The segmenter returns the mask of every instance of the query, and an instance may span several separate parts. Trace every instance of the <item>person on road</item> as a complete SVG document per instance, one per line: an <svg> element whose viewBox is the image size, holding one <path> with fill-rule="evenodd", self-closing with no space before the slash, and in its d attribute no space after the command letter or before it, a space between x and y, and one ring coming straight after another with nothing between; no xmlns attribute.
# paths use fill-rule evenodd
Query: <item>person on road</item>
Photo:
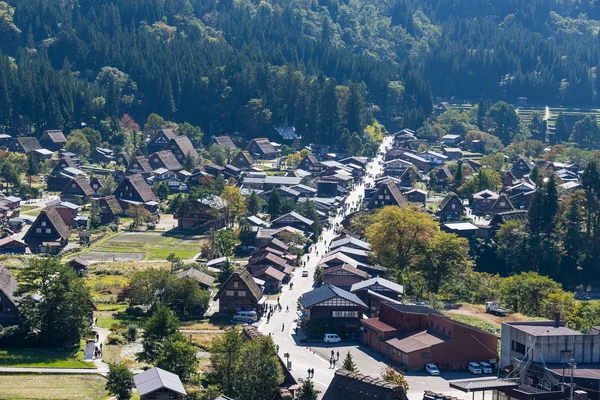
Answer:
<svg viewBox="0 0 600 400"><path fill-rule="evenodd" d="M311 374L311 378L314 378L314 368L311 368L311 372L310 370Z"/></svg>
<svg viewBox="0 0 600 400"><path fill-rule="evenodd" d="M282 322L282 333L284 330L284 325Z"/></svg>
<svg viewBox="0 0 600 400"><path fill-rule="evenodd" d="M337 353L337 360L339 360L340 356L339 350Z"/></svg>
<svg viewBox="0 0 600 400"><path fill-rule="evenodd" d="M289 312L289 306L286 306L286 313Z"/></svg>

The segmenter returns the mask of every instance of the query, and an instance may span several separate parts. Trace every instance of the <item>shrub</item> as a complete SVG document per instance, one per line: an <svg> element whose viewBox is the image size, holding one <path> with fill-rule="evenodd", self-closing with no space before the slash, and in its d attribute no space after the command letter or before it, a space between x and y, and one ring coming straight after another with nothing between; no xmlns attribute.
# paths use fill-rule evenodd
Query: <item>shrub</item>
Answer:
<svg viewBox="0 0 600 400"><path fill-rule="evenodd" d="M112 333L108 335L107 340L107 344L112 345L126 344L127 342L123 337L117 334L114 334Z"/></svg>

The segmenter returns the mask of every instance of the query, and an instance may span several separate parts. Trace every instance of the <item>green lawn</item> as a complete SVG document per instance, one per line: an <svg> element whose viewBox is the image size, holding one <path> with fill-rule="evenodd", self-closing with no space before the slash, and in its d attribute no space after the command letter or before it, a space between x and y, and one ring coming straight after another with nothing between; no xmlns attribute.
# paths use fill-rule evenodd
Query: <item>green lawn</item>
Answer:
<svg viewBox="0 0 600 400"><path fill-rule="evenodd" d="M91 368L95 368L93 363L83 361L83 350L81 346L77 348L61 349L0 349L0 366L27 367L40 367L63 368L80 368L84 369Z"/></svg>
<svg viewBox="0 0 600 400"><path fill-rule="evenodd" d="M477 317L460 314L452 313L448 313L451 319L465 324L473 326L484 331L496 334L500 334L501 330L501 325L494 324Z"/></svg>
<svg viewBox="0 0 600 400"><path fill-rule="evenodd" d="M135 316L121 312L116 312L111 315L105 315L97 317L97 326L103 328L110 329L113 324L126 324L135 323L141 326L145 322L146 318L145 317Z"/></svg>
<svg viewBox="0 0 600 400"><path fill-rule="evenodd" d="M102 400L107 398L108 394L105 389L106 381L104 377L97 375L72 375L50 374L43 375L31 374L24 374L20 375L0 375L0 400Z"/></svg>
<svg viewBox="0 0 600 400"><path fill-rule="evenodd" d="M178 257L184 259L190 259L200 251L200 244L201 240L196 238L174 237L155 232L132 233L126 232L105 240L101 240L88 248L79 255L91 252L110 253L142 253L144 256L143 260L166 260L169 254L174 253Z"/></svg>

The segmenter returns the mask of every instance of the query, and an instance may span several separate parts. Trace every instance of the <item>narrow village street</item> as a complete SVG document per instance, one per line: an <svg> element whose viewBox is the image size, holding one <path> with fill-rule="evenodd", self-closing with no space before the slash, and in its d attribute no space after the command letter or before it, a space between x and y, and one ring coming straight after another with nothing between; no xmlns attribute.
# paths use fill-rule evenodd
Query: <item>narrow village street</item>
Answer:
<svg viewBox="0 0 600 400"><path fill-rule="evenodd" d="M309 368L315 368L313 380L317 389L324 393L333 378L335 370L328 367L332 349L340 358L335 368L339 368L349 349L362 372L374 376L378 375L385 366L382 355L372 352L365 352L361 350L356 350L356 343L344 343L333 345L326 344L321 341L315 341L307 343L300 343L299 339L305 337L301 330L297 335L295 330L299 313L297 309L297 301L301 295L313 289L314 273L316 268L335 235L335 228L339 226L344 217L360 206L366 184L372 183L375 177L382 172L382 162L386 149L391 146L392 136L384 137L377 156L367 165L363 183L355 185L345 200L347 207L346 214L341 214L330 220L331 224L330 228L323 231L321 240L312 246L312 251L303 258L306 263L306 268L297 268L291 280L294 289L285 288L279 299L282 308L282 312L275 312L267 325L266 319L260 320L259 329L262 333L272 335L275 342L279 347L279 353L282 357L288 353L292 366L291 371L296 379L305 379ZM302 270L308 270L309 277L302 277ZM277 301L268 301L267 304L276 305Z"/></svg>

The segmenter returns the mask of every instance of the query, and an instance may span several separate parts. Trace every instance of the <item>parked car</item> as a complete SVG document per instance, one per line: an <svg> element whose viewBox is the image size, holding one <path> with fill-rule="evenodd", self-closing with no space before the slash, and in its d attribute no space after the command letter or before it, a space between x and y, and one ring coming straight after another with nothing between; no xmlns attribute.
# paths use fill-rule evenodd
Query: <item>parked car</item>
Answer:
<svg viewBox="0 0 600 400"><path fill-rule="evenodd" d="M493 371L491 364L490 364L486 362L479 362L479 364L484 374L492 373Z"/></svg>
<svg viewBox="0 0 600 400"><path fill-rule="evenodd" d="M252 323L257 321L257 313L254 311L237 311L233 317L233 321L236 322Z"/></svg>
<svg viewBox="0 0 600 400"><path fill-rule="evenodd" d="M302 273L302 277L307 277L309 276L309 272L307 270L303 270Z"/></svg>
<svg viewBox="0 0 600 400"><path fill-rule="evenodd" d="M476 375L482 374L482 370L480 366L477 362L469 362L468 367L469 372Z"/></svg>
<svg viewBox="0 0 600 400"><path fill-rule="evenodd" d="M337 343L341 342L341 338L336 334L324 334L324 342L327 343Z"/></svg>
<svg viewBox="0 0 600 400"><path fill-rule="evenodd" d="M435 364L430 364L432 363L428 364L425 367L426 372L433 376L434 375L436 376L440 374L439 370Z"/></svg>

